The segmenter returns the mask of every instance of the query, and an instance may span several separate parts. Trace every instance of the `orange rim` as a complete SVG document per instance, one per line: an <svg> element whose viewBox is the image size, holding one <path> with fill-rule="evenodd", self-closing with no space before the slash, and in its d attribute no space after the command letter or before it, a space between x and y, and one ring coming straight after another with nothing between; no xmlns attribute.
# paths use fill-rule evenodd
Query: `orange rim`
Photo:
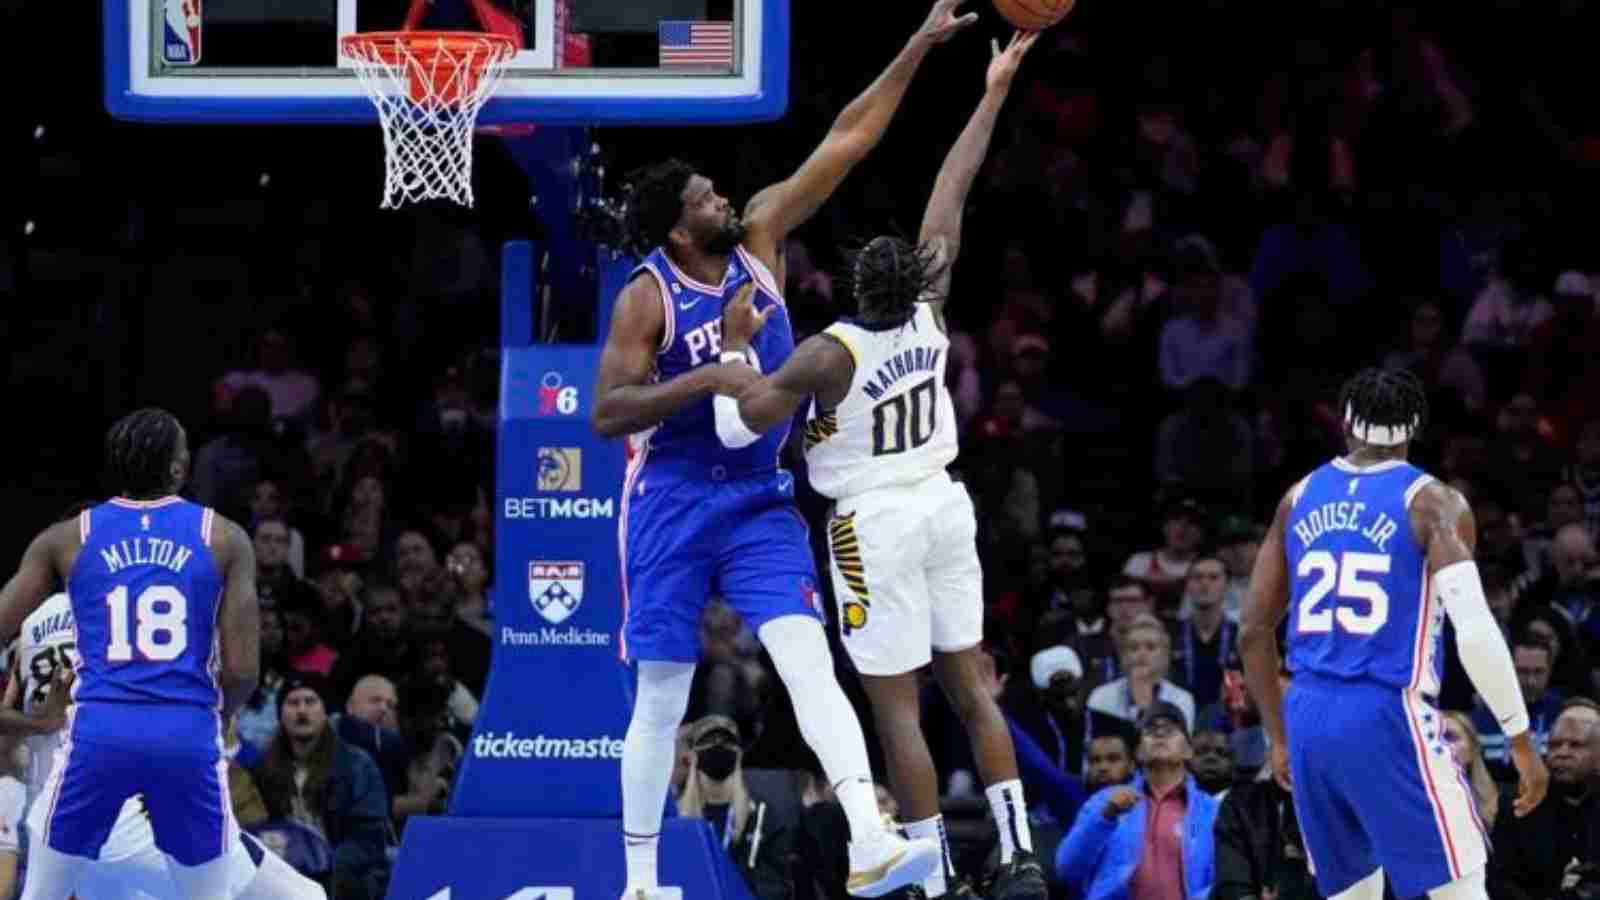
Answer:
<svg viewBox="0 0 1600 900"><path fill-rule="evenodd" d="M446 31L390 31L386 32L365 32L348 35L340 39L342 54L357 59L375 57L391 64L399 60L397 48L404 45L419 61L430 61L441 56L454 57L480 50L487 44L494 52L472 57L472 66L480 70L491 62L510 56L515 51L515 43L509 38L493 33Z"/></svg>

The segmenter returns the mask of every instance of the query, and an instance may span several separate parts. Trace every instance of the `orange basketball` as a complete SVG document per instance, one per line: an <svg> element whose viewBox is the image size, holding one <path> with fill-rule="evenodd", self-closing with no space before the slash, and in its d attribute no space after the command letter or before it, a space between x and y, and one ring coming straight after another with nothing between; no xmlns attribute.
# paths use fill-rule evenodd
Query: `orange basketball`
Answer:
<svg viewBox="0 0 1600 900"><path fill-rule="evenodd" d="M1029 31L1040 31L1059 22L1074 8L1076 0L992 0L997 12L1011 24L1019 29Z"/></svg>

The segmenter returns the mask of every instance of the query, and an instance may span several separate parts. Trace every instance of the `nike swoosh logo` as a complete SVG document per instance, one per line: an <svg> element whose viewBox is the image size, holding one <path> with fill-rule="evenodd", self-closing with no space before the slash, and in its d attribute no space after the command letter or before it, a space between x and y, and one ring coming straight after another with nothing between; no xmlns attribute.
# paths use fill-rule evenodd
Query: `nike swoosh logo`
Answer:
<svg viewBox="0 0 1600 900"><path fill-rule="evenodd" d="M697 298L690 302L679 304L679 310L686 311L692 308L699 303L701 298Z"/></svg>

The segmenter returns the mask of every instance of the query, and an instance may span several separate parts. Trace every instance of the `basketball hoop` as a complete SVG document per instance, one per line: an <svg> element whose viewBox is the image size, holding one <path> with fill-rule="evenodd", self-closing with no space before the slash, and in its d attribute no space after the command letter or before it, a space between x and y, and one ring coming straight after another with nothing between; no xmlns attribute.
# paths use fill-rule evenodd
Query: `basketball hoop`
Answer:
<svg viewBox="0 0 1600 900"><path fill-rule="evenodd" d="M516 49L513 40L498 34L467 32L409 31L356 33L340 39L340 54L351 61L363 86L377 108L384 135L386 154L386 179L382 208L397 208L404 203L442 197L471 208L474 202L471 184L472 136L478 113L499 82Z"/></svg>

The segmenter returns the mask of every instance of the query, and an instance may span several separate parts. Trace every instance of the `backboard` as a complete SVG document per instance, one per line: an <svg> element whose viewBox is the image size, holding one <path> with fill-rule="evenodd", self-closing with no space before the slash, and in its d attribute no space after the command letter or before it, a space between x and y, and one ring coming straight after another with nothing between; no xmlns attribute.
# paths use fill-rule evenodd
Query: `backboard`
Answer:
<svg viewBox="0 0 1600 900"><path fill-rule="evenodd" d="M787 104L789 0L283 0L105 0L106 106L115 117L135 121L244 124L372 122L376 114L348 62L337 54L338 38L354 32L405 28L492 30L516 38L520 47L499 89L478 119L482 124L532 123L553 125L731 123L773 120L783 115Z"/></svg>

